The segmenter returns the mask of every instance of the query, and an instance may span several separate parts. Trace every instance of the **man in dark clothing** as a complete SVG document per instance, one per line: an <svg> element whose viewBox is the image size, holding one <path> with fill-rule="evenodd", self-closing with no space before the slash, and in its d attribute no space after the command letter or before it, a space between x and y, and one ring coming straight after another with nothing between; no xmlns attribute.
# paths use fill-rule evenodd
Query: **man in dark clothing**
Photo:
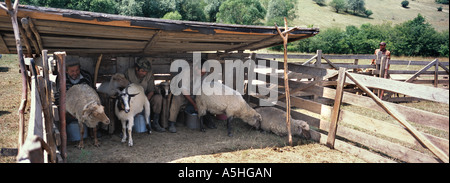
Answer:
<svg viewBox="0 0 450 183"><path fill-rule="evenodd" d="M66 92L71 87L78 84L86 84L90 86L95 89L95 86L93 82L92 77L87 71L83 70L81 70L81 66L79 62L78 61L74 61L72 62L68 62L66 66ZM56 80L56 87L58 91L55 95L55 103L59 105L59 94L60 88L59 77L57 77Z"/></svg>

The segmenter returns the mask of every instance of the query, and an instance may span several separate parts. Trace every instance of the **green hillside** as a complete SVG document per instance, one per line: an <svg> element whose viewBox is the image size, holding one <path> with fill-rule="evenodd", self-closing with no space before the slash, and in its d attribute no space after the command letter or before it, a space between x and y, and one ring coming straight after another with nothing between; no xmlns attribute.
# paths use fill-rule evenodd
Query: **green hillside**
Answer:
<svg viewBox="0 0 450 183"><path fill-rule="evenodd" d="M408 8L404 8L400 5L402 0L366 0L366 8L372 11L373 15L368 18L353 15L345 13L335 13L330 6L320 6L311 0L298 0L296 13L297 17L294 21L290 23L290 26L308 26L312 25L319 28L324 29L332 27L339 27L344 28L349 25L354 25L358 27L365 23L369 23L375 25L377 24L388 23L398 24L415 18L419 13L426 18L426 19L437 31L448 30L449 26L449 6L447 5L436 4L434 0L410 0ZM443 11L438 13L437 9L438 6L443 6ZM327 5L332 0L325 0Z"/></svg>

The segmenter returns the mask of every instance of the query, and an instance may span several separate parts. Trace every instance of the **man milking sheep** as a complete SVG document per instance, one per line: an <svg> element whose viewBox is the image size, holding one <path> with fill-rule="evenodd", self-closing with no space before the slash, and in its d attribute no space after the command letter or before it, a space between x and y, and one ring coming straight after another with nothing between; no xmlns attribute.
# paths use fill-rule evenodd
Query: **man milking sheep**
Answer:
<svg viewBox="0 0 450 183"><path fill-rule="evenodd" d="M155 85L155 81L152 70L151 61L145 58L139 58L135 63L134 68L129 68L124 74L126 79L128 79L131 83L135 83L139 84L144 87L146 97L150 102L151 108L153 112L153 121L151 127L158 132L165 132L165 129L160 126L159 122L162 105L162 95L155 93L156 89Z"/></svg>

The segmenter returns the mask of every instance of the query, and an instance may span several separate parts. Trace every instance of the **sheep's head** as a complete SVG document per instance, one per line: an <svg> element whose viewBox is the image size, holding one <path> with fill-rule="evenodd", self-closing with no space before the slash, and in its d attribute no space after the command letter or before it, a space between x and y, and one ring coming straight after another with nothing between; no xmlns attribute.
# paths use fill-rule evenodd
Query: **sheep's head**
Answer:
<svg viewBox="0 0 450 183"><path fill-rule="evenodd" d="M110 121L108 117L106 115L104 111L104 107L103 106L96 103L92 103L92 104L86 106L83 111L83 117L84 121L95 122L93 123L101 122L107 125L111 122Z"/></svg>
<svg viewBox="0 0 450 183"><path fill-rule="evenodd" d="M129 94L128 91L128 86L125 90L120 93L119 92L119 96L117 106L119 110L124 110L126 114L127 113L130 112L130 101L132 97L134 97L140 93L134 94Z"/></svg>
<svg viewBox="0 0 450 183"><path fill-rule="evenodd" d="M110 84L111 82L114 86L114 88L124 88L128 86L129 85L129 81L125 78L125 75L120 73L115 73L117 74L114 74L111 78Z"/></svg>
<svg viewBox="0 0 450 183"><path fill-rule="evenodd" d="M296 125L294 125L294 129L293 129L295 134L302 135L306 138L309 139L311 138L309 125L306 122L302 121L298 121L298 124L296 120ZM293 122L292 120L291 124Z"/></svg>
<svg viewBox="0 0 450 183"><path fill-rule="evenodd" d="M243 120L250 125L254 127L259 128L261 124L262 118L262 116L254 110L252 110L251 114L246 117Z"/></svg>

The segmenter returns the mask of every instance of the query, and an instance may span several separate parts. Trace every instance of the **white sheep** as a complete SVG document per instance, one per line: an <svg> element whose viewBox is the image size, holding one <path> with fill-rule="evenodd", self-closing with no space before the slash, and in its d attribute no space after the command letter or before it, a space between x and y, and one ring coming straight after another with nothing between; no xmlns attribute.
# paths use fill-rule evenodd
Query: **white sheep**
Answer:
<svg viewBox="0 0 450 183"><path fill-rule="evenodd" d="M125 78L125 75L120 73L116 73L111 77L110 81L102 83L97 90L98 92L107 94L109 97L114 96L119 92L120 92L119 88L124 88L129 85L129 81Z"/></svg>
<svg viewBox="0 0 450 183"><path fill-rule="evenodd" d="M150 104L145 94L144 89L141 85L133 83L129 85L119 93L119 96L115 106L115 113L119 120L121 120L122 126L122 131L123 135L122 142L126 142L127 135L126 134L127 124L126 126L128 120L128 135L129 137L128 142L128 146L133 146L132 133L132 128L134 124L134 116L139 113L141 113L144 109L144 116L147 126L149 133L151 133L151 129L149 125L150 108Z"/></svg>
<svg viewBox="0 0 450 183"><path fill-rule="evenodd" d="M262 120L260 124L250 125L255 127L264 131L272 132L277 135L282 136L286 136L288 133L286 123L286 112L280 109L273 107L261 107L255 109L260 115L261 113ZM311 137L309 125L304 121L294 119L290 116L291 130L293 135L303 136L308 139Z"/></svg>
<svg viewBox="0 0 450 183"><path fill-rule="evenodd" d="M195 99L198 110L198 115L201 120L201 128L204 132L202 116L206 115L207 111L213 114L226 114L228 118L227 123L228 136L232 137L231 128L231 120L235 117L242 119L245 122L251 125L255 125L260 123L261 119L261 115L248 105L240 93L227 86L217 82L210 83L216 87L211 88L205 86L202 90L201 95L196 96L196 99ZM211 95L204 94L207 93Z"/></svg>
<svg viewBox="0 0 450 183"><path fill-rule="evenodd" d="M84 129L83 124L86 124L87 127L94 129L94 136L95 142L94 144L97 148L99 145L96 132L97 132L96 125L97 127L98 122L102 122L107 125L111 122L104 112L104 108L101 104L99 96L93 88L86 84L79 84L71 87L66 93L66 111L68 112L78 120L79 127L80 131L80 141L78 147L80 149L84 147L83 141Z"/></svg>

